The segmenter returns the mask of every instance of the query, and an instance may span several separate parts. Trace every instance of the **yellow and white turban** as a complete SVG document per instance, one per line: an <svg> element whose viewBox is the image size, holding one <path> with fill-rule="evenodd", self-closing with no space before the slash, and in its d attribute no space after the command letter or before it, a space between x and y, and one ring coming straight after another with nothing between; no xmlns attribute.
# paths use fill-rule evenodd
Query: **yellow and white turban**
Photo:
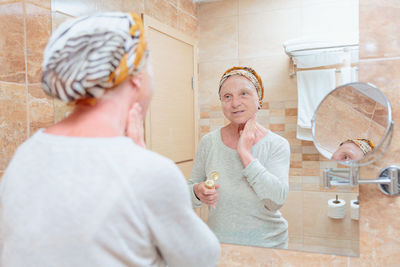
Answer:
<svg viewBox="0 0 400 267"><path fill-rule="evenodd" d="M264 96L264 88L261 77L259 76L255 70L249 67L233 67L224 72L224 73L221 78L219 85L219 92L220 92L222 85L225 81L228 78L232 76L237 75L243 76L245 77L252 82L256 89L259 98L260 106L262 105L262 101Z"/></svg>
<svg viewBox="0 0 400 267"><path fill-rule="evenodd" d="M44 52L42 84L44 90L47 94L67 102L83 99L94 98L100 98L107 89L115 87L129 76L140 70L145 63L146 41L145 41L143 24L140 17L134 13L111 12L82 17L67 21L60 25L50 38Z"/></svg>
<svg viewBox="0 0 400 267"><path fill-rule="evenodd" d="M370 152L375 148L375 146L371 140L367 139L357 138L359 139L350 139L343 142L338 146L340 146L346 143L353 143L359 147L362 151L364 155L365 155Z"/></svg>

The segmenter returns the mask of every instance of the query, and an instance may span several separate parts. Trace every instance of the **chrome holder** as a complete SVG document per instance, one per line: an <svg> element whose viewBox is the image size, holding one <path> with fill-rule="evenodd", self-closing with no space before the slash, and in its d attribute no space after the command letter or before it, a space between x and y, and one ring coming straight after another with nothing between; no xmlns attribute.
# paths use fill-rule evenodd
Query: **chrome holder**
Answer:
<svg viewBox="0 0 400 267"><path fill-rule="evenodd" d="M354 186L358 184L378 184L378 186L383 193L387 195L394 196L400 195L399 191L400 175L400 167L396 166L390 166L382 170L378 178L376 179L360 179L359 174L359 167L352 166L348 168L331 168L323 170L323 184L325 188L329 188L332 186Z"/></svg>

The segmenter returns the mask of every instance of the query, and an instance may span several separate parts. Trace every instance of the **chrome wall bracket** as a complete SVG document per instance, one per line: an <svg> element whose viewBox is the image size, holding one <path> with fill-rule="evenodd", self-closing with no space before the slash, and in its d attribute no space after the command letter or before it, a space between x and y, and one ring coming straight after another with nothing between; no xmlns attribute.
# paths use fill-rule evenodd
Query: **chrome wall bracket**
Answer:
<svg viewBox="0 0 400 267"><path fill-rule="evenodd" d="M400 177L400 167L396 166L390 166L382 170L378 178L376 179L360 179L359 174L359 167L352 166L348 168L333 168L325 169L323 173L323 184L325 188L329 188L332 186L354 186L358 184L377 184L380 189L383 193L387 195L394 196L400 195L399 191Z"/></svg>

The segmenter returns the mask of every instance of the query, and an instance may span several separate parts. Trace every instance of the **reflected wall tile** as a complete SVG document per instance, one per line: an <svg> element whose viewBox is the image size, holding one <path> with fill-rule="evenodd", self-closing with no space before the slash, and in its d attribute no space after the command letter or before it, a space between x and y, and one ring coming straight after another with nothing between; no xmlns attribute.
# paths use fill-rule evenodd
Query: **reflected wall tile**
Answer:
<svg viewBox="0 0 400 267"><path fill-rule="evenodd" d="M1 47L0 54L0 81L23 83L21 82L25 82L25 66L24 43L24 27L23 4L22 2L17 2L13 3L0 4L0 43Z"/></svg>
<svg viewBox="0 0 400 267"><path fill-rule="evenodd" d="M301 14L295 9L282 9L284 10L279 10L261 13L244 15L239 15L239 55L241 58L246 57L258 57L278 55L284 55L282 44L289 39L300 38L301 36L300 23L293 23L293 21L300 21Z"/></svg>
<svg viewBox="0 0 400 267"><path fill-rule="evenodd" d="M324 253L340 255L344 255L359 256L359 245L351 240L335 239L312 237L305 236L303 243L303 249L306 251L317 251L320 253Z"/></svg>
<svg viewBox="0 0 400 267"><path fill-rule="evenodd" d="M239 54L239 65L252 67L261 76L264 86L264 101L270 102L270 108L274 109L278 108L285 109L285 101L297 101L297 90L296 79L290 78L288 73L289 69L289 60L286 54L282 53L263 57L259 56L255 58L247 58L250 56L248 55ZM239 39L239 52L240 50L240 43L244 41ZM257 54L257 51L252 51L253 54Z"/></svg>
<svg viewBox="0 0 400 267"><path fill-rule="evenodd" d="M43 52L46 46L48 40L51 34L51 14L50 10L27 3L25 6L26 14L26 46L27 60L28 82L31 83L37 83L41 81L41 66L43 58Z"/></svg>
<svg viewBox="0 0 400 267"><path fill-rule="evenodd" d="M364 5L361 1L360 6L360 58L362 58L396 57L400 56L400 45L399 47L400 39L398 25L400 25L400 6L392 7L387 5L383 6L371 5Z"/></svg>
<svg viewBox="0 0 400 267"><path fill-rule="evenodd" d="M300 34L303 36L307 36L319 40L330 41L334 43L357 44L359 40L359 23L358 19L359 7L358 1L329 1L329 2L307 5L302 8L301 17L301 23ZM341 14L340 18L339 20L337 14Z"/></svg>
<svg viewBox="0 0 400 267"><path fill-rule="evenodd" d="M303 192L295 191L290 191L284 205L280 210L284 218L289 222L288 227L288 231L290 236L303 236L303 223L298 219L303 217Z"/></svg>
<svg viewBox="0 0 400 267"><path fill-rule="evenodd" d="M198 10L199 20L202 21L208 20L212 18L228 17L238 15L238 0L226 0L224 1L216 1L204 2L200 4L199 3Z"/></svg>
<svg viewBox="0 0 400 267"><path fill-rule="evenodd" d="M25 84L17 84L0 82L0 159L0 170L4 170L8 164L16 149L27 137L27 119L26 96L26 89Z"/></svg>
<svg viewBox="0 0 400 267"><path fill-rule="evenodd" d="M177 28L178 22L178 15L176 6L169 2L164 0L146 0L144 3L145 13L154 18L166 24L175 28Z"/></svg>
<svg viewBox="0 0 400 267"><path fill-rule="evenodd" d="M214 18L211 20L199 20L199 47L202 49L199 49L199 62L222 60L232 60L237 59L238 55L238 40L237 23L238 17L234 15L233 17L219 18Z"/></svg>
<svg viewBox="0 0 400 267"><path fill-rule="evenodd" d="M179 9L178 12L178 21L177 26L178 30L179 30L195 38L199 37L198 36L198 22L196 18L184 12L181 12Z"/></svg>
<svg viewBox="0 0 400 267"><path fill-rule="evenodd" d="M179 10L180 9L192 16L197 16L197 7L195 2L191 0L177 0L177 5Z"/></svg>
<svg viewBox="0 0 400 267"><path fill-rule="evenodd" d="M51 126L54 122L54 112L53 99L45 94L40 84L30 85L28 87L29 111L29 125L30 129L29 134L32 135L40 128L45 128Z"/></svg>

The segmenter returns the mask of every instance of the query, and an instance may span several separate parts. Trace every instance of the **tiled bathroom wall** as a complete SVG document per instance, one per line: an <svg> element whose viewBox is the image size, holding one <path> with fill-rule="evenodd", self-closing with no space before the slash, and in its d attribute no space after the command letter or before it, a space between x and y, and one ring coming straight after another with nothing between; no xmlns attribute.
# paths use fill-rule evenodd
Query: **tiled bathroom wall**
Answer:
<svg viewBox="0 0 400 267"><path fill-rule="evenodd" d="M41 66L44 48L51 33L61 22L68 18L94 12L107 11L119 11L145 13L187 34L196 38L198 33L197 6L190 0L131 0L109 1L97 0L83 1L73 0L69 1L55 0L17 0L15 1L0 1L0 113L0 175L3 173L17 146L38 129L48 126L64 117L73 108L59 101L48 98L42 91L40 82L41 78Z"/></svg>
<svg viewBox="0 0 400 267"><path fill-rule="evenodd" d="M327 215L327 201L337 194L347 202L350 211L350 200L356 199L358 192L357 188L342 187L326 190L321 185L322 170L326 168L337 167L337 163L328 161L321 157L311 141L296 140L297 116L297 87L296 76L290 75L293 70L288 56L284 53L283 42L294 39L306 37L348 44L358 44L358 0L326 1L265 1L243 0L224 0L200 3L199 8L199 92L200 114L200 137L222 126L227 123L221 110L218 92L218 85L220 77L225 70L233 66L242 65L254 68L262 77L265 89L263 108L257 114L259 123L289 140L291 151L291 160L289 177L290 191L286 202L281 211L289 225L289 249L295 249L357 255L359 250L359 236L358 221L351 220L349 213L343 220L330 219ZM340 19L334 16L332 11L341 11ZM329 27L329 35L325 31Z"/></svg>

